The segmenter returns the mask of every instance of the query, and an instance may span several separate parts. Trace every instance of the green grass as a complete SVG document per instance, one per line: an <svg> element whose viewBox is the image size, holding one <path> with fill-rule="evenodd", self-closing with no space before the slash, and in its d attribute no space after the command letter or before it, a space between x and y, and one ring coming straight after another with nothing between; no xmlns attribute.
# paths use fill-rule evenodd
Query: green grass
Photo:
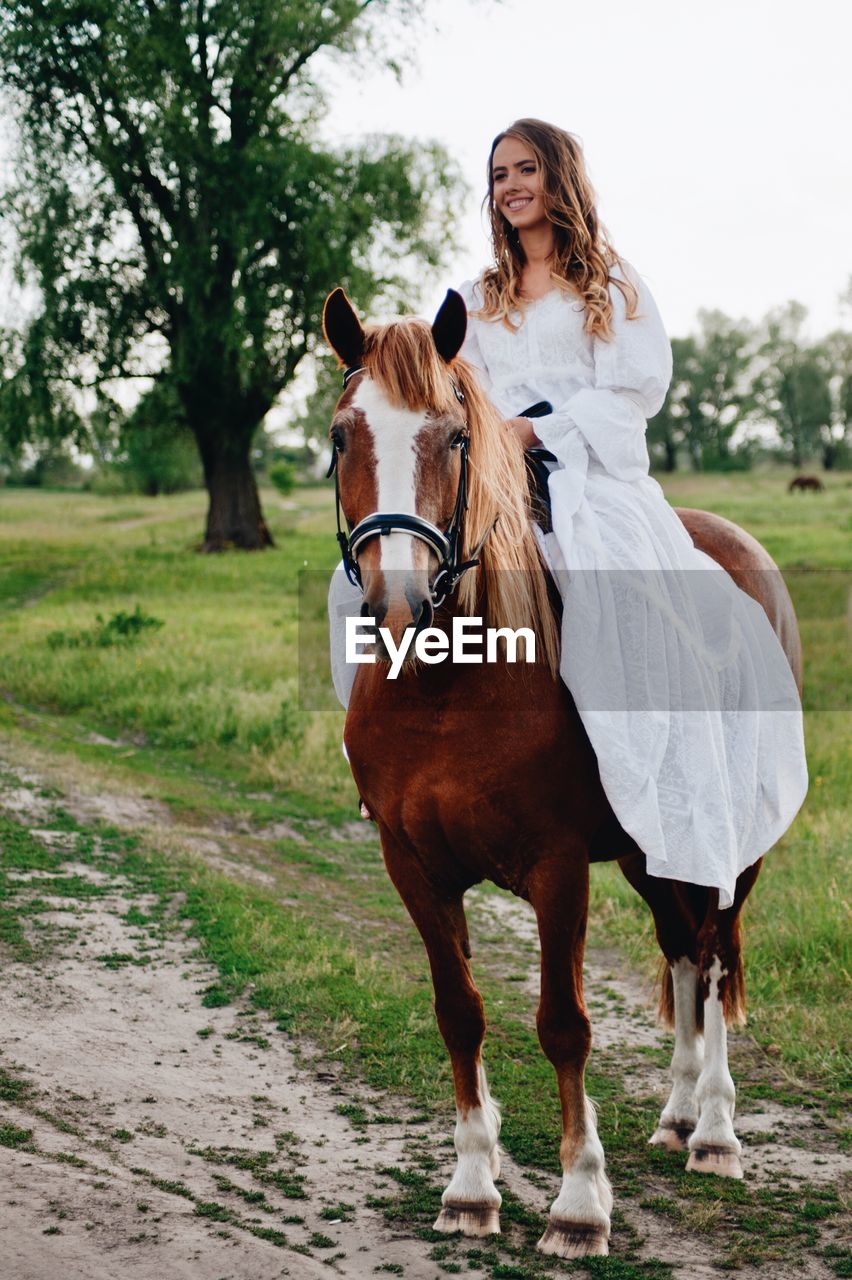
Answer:
<svg viewBox="0 0 852 1280"><path fill-rule="evenodd" d="M205 506L200 493L149 500L12 490L0 493L0 730L75 767L95 770L108 786L131 788L164 801L181 822L212 817L255 826L287 820L306 840L281 840L280 849L303 929L330 926L357 888L355 930L347 963L359 974L371 972L374 992L394 991L392 972L401 948L407 985L394 998L429 1044L430 998L418 942L408 940L398 903L377 862L375 849L316 838L317 832L354 817L355 795L340 748L340 712L306 710L299 704L297 577L303 566L325 573L336 560L331 492L308 488L286 502L268 490L263 496L277 548L265 554L203 557L194 554ZM848 620L851 477L828 476L824 495L786 494L787 471L721 477L682 475L662 479L673 502L716 510L743 524L764 542L787 572L800 614L806 659L807 736L812 787L803 811L767 862L746 914L751 1030L789 1072L835 1088L843 1071L845 982L848 971L848 841L850 792ZM601 943L619 942L634 963L650 972L657 960L645 908L611 866L593 870L592 938ZM89 634L100 618L132 615L136 608L164 625L141 629L131 645L51 647L49 636ZM22 956L30 945L0 883L0 941ZM223 899L208 925L212 950L242 927ZM386 1048L378 1016L366 1006L359 1015L376 1024L374 1050L362 1049L365 1071ZM221 985L206 998L228 1000L242 975L225 968ZM448 1077L438 1041L428 1060L440 1090ZM267 978L284 958L260 949ZM292 1019L291 1000L279 1003L282 1026ZM104 965L128 962L117 954L100 958ZM312 992L317 976L308 972L303 990ZM324 963L341 963L336 951Z"/></svg>

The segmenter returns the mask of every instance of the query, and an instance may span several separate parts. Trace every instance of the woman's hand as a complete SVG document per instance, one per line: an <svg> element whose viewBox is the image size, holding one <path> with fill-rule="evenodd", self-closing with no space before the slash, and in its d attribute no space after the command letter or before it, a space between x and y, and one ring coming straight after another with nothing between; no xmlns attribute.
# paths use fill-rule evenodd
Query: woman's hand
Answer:
<svg viewBox="0 0 852 1280"><path fill-rule="evenodd" d="M534 432L532 420L524 417L514 417L516 418L507 419L505 425L510 429L514 431L524 448L538 447L541 443Z"/></svg>

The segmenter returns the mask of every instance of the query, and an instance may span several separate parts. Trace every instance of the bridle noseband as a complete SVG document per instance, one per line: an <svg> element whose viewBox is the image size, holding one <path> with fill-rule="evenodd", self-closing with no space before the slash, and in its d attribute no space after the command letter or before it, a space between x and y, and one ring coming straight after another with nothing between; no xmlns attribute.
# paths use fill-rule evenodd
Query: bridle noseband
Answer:
<svg viewBox="0 0 852 1280"><path fill-rule="evenodd" d="M386 536L395 531L408 533L426 543L437 556L439 568L430 589L433 607L439 607L454 590L464 573L478 565L484 537L471 560L461 561L465 513L468 507L467 484L469 433L466 427L450 446L460 451L460 475L453 512L445 531L420 516L404 513L371 513L353 527L347 518L348 534L342 529L338 471L338 448L334 444L327 477L334 475L338 542L345 572L352 585L364 589L357 558L364 545L375 537ZM353 377L364 371L362 366L352 366L344 371L343 384L345 389ZM453 380L452 387L459 404L465 405L464 394Z"/></svg>

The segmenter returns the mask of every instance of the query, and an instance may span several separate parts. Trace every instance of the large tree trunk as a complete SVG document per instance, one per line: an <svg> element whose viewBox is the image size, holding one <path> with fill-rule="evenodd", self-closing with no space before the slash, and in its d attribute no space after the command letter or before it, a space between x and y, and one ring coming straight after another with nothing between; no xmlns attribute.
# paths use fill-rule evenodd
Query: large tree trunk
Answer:
<svg viewBox="0 0 852 1280"><path fill-rule="evenodd" d="M205 552L219 552L229 549L259 550L274 544L263 516L250 456L251 434L238 440L207 437L198 441L209 499L205 540L199 549Z"/></svg>

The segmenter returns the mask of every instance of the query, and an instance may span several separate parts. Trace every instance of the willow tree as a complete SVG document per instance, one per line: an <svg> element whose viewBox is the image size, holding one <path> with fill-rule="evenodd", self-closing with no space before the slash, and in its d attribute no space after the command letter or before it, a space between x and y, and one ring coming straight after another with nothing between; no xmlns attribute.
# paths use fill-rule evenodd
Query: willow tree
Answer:
<svg viewBox="0 0 852 1280"><path fill-rule="evenodd" d="M18 153L4 211L15 225L20 275L38 287L39 309L20 347L24 357L5 379L6 399L23 421L39 419L39 406L69 404L69 388L87 387L104 397L125 379L156 373L170 382L198 446L210 500L204 548L261 547L270 542L251 466L251 443L257 428L318 337L323 298L333 285L345 284L366 310L375 296L399 302L405 274L438 264L448 244L457 179L440 147L374 137L357 146L333 148L320 141L323 100L317 61L362 56L369 68L392 58L385 36L419 8L412 0L26 0L0 0L0 77L17 123Z"/></svg>

